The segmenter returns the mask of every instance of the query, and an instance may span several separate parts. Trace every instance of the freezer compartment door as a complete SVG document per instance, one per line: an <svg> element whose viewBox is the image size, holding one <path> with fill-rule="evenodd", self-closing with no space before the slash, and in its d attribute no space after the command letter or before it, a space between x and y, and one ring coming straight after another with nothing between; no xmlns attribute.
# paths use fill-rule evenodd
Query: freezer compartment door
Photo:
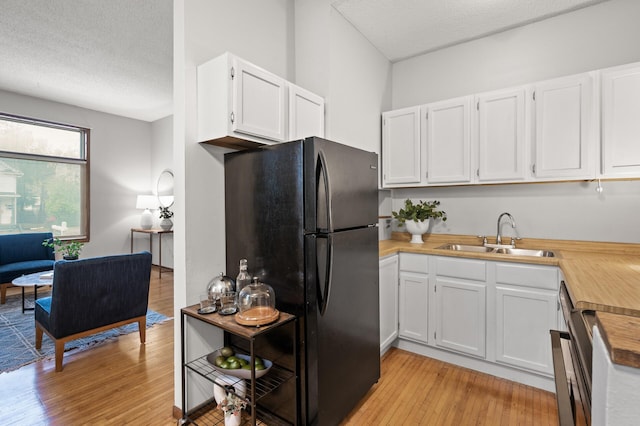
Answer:
<svg viewBox="0 0 640 426"><path fill-rule="evenodd" d="M314 272L306 282L308 298L306 364L308 424L330 425L339 423L358 403L380 376L379 339L379 312L377 228L371 227L333 233L307 236L306 243L314 259L308 259Z"/></svg>
<svg viewBox="0 0 640 426"><path fill-rule="evenodd" d="M374 224L378 223L378 186L377 154L318 138L308 138L304 143L305 169L304 173L305 187L305 229L306 233L330 232Z"/></svg>

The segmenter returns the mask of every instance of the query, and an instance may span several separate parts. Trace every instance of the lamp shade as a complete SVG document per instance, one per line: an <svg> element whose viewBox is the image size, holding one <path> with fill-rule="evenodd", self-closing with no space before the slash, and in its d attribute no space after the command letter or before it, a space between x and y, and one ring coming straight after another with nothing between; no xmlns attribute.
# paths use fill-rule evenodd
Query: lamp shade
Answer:
<svg viewBox="0 0 640 426"><path fill-rule="evenodd" d="M139 209L156 209L159 203L158 198L154 195L137 195L136 208Z"/></svg>

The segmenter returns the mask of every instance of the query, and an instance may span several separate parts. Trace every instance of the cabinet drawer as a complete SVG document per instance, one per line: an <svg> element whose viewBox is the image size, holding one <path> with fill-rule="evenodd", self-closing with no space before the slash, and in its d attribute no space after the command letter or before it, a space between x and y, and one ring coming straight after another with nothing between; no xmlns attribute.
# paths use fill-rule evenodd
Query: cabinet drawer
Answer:
<svg viewBox="0 0 640 426"><path fill-rule="evenodd" d="M506 284L523 286L543 289L558 290L559 286L558 272L558 268L551 266L550 267L511 263L496 263L496 282L499 284Z"/></svg>
<svg viewBox="0 0 640 426"><path fill-rule="evenodd" d="M468 279L480 281L486 281L486 261L466 259L442 257L438 257L436 264L436 274L439 276L446 276L464 279Z"/></svg>
<svg viewBox="0 0 640 426"><path fill-rule="evenodd" d="M405 271L419 273L428 274L428 256L426 255L410 253L400 253L400 265L399 267L401 271Z"/></svg>

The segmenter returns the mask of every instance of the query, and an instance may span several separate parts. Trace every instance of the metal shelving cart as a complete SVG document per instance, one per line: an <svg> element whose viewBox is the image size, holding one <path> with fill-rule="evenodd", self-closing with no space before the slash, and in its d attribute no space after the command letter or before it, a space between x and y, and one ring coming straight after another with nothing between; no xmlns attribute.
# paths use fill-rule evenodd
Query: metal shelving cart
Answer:
<svg viewBox="0 0 640 426"><path fill-rule="evenodd" d="M191 371L206 379L223 387L229 387L228 374L224 374L215 368L207 359L208 354L191 360L187 360L186 347L186 330L187 316L221 329L248 342L249 346L250 365L254 366L251 370L251 378L246 385L247 393L244 398L247 403L247 410L251 416L250 424L245 417L242 424L261 425L287 425L291 424L278 417L260 409L258 405L259 400L289 380L297 380L295 372L274 364L267 374L256 380L254 343L258 337L284 325L296 321L296 316L287 313L281 312L278 320L271 324L255 327L249 327L237 324L234 319L233 315L223 316L216 313L203 315L197 313L198 304L181 309L181 350L182 380L182 424L207 425L224 425L224 416L221 410L217 409L217 403L213 397L191 410L187 410L187 372ZM297 339L297 328L294 323L291 337L295 351ZM238 378L238 383L244 379Z"/></svg>

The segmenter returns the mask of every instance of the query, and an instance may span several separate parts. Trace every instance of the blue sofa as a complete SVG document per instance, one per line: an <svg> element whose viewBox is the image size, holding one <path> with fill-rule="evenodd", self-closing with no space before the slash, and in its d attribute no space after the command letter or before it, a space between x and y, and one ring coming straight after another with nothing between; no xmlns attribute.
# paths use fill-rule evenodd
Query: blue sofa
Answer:
<svg viewBox="0 0 640 426"><path fill-rule="evenodd" d="M35 305L36 349L41 349L43 333L47 334L55 343L55 359L56 371L62 371L62 364L65 342L137 321L141 343L145 343L146 322L151 268L151 255L148 251L140 253L105 256L69 261L61 260L55 263L52 292L51 296L37 300Z"/></svg>
<svg viewBox="0 0 640 426"><path fill-rule="evenodd" d="M12 280L26 274L52 270L55 261L55 257L53 249L42 245L44 240L53 238L52 233L25 233L21 234L14 234L0 235L0 284L1 288L0 303L4 304L6 300L6 289L10 286Z"/></svg>

